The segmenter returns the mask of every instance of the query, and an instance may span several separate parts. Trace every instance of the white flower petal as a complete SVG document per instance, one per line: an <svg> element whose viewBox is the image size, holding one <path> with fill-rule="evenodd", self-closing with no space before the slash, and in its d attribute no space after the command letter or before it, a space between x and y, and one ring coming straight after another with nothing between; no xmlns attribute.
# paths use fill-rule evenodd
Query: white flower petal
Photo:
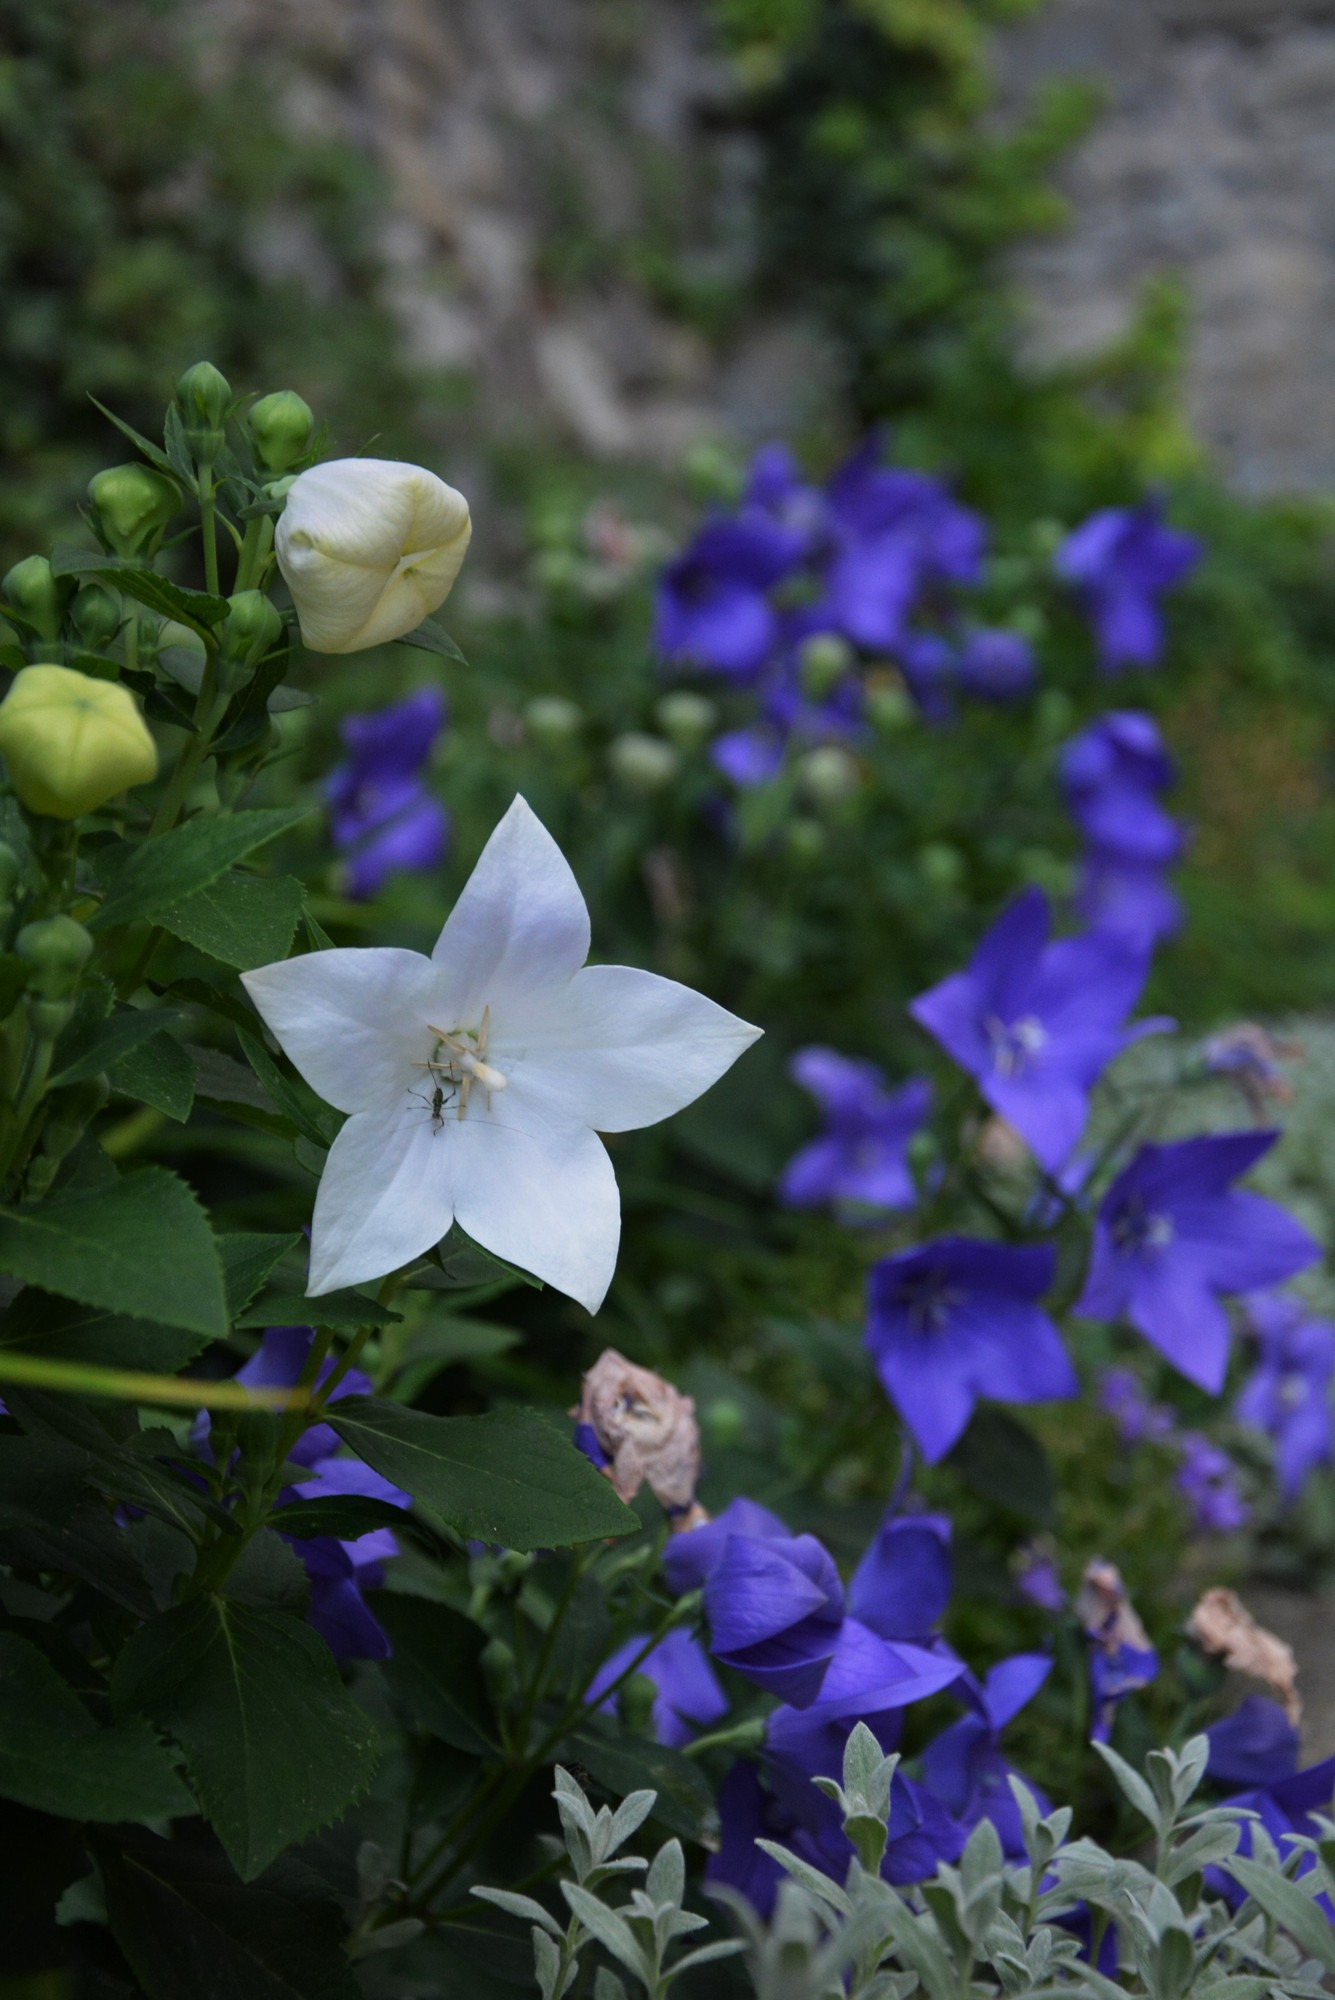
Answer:
<svg viewBox="0 0 1335 2000"><path fill-rule="evenodd" d="M242 981L257 1009L297 1069L323 1099L346 1113L369 1109L404 1091L413 1065L428 1053L426 1028L441 984L439 973L423 955L401 949L353 947L313 952L242 974Z"/></svg>
<svg viewBox="0 0 1335 2000"><path fill-rule="evenodd" d="M614 1172L606 1151L594 1132L578 1127L544 1129L525 1118L523 1124L508 1122L515 1110L507 1095L503 1112L499 1098L490 1118L466 1117L447 1135L461 1142L450 1147L455 1210L460 1227L485 1249L542 1279L596 1313L614 1274L620 1231L620 1202Z"/></svg>
<svg viewBox="0 0 1335 2000"><path fill-rule="evenodd" d="M580 969L563 987L493 1008L490 1052L507 1077L513 1101L532 1098L557 1120L581 1122L608 1133L651 1125L681 1109L709 1088L762 1032L683 984L623 965Z"/></svg>
<svg viewBox="0 0 1335 2000"><path fill-rule="evenodd" d="M452 1221L450 1136L431 1117L429 1105L406 1098L391 1112L362 1111L349 1119L335 1140L321 1177L314 1211L308 1297L378 1279L424 1255L446 1233Z"/></svg>
<svg viewBox="0 0 1335 2000"><path fill-rule="evenodd" d="M588 911L573 873L557 845L523 798L518 796L492 834L445 925L431 957L448 983L450 1020L436 1025L477 1027L484 1006L500 1011L508 1002L557 985L582 966L591 942Z"/></svg>
<svg viewBox="0 0 1335 2000"><path fill-rule="evenodd" d="M280 569L292 593L305 643L318 652L341 653L389 642L408 633L444 601L458 573L472 532L467 499L425 468L373 458L327 461L299 475L291 489L274 538Z"/></svg>

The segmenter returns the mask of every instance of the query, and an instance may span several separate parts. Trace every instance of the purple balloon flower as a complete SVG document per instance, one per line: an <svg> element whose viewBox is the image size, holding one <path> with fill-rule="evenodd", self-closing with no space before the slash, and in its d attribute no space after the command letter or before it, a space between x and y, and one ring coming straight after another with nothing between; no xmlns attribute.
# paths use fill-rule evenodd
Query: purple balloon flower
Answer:
<svg viewBox="0 0 1335 2000"><path fill-rule="evenodd" d="M1298 1730L1279 1703L1256 1695L1246 1697L1232 1714L1207 1728L1210 1749L1207 1776L1217 1784L1228 1788L1261 1786L1293 1775L1298 1769L1300 1742Z"/></svg>
<svg viewBox="0 0 1335 2000"><path fill-rule="evenodd" d="M690 545L663 570L657 591L654 642L664 659L716 672L743 681L750 679L776 648L781 632L779 616L768 595L775 584L795 567L803 553L802 537L755 509L742 518L707 520Z"/></svg>
<svg viewBox="0 0 1335 2000"><path fill-rule="evenodd" d="M1109 1739L1118 1704L1131 1693L1149 1684L1158 1673L1158 1656L1130 1600L1117 1567L1098 1558L1088 1564L1073 1606L1088 1643L1093 1739L1103 1743Z"/></svg>
<svg viewBox="0 0 1335 2000"><path fill-rule="evenodd" d="M1061 778L1070 813L1090 843L1103 854L1132 862L1168 865L1180 855L1184 838L1176 821L1158 804L1156 795L1174 783L1175 769L1152 717L1137 711L1113 711L1099 718L1067 745L1061 760Z"/></svg>
<svg viewBox="0 0 1335 2000"><path fill-rule="evenodd" d="M777 776L783 765L786 737L774 724L762 723L723 733L710 745L709 755L712 763L738 790L752 790L769 783Z"/></svg>
<svg viewBox="0 0 1335 2000"><path fill-rule="evenodd" d="M825 574L821 609L829 624L855 644L874 651L893 651L905 636L908 618L924 588L937 583L974 583L981 575L988 531L981 517L959 504L939 482L923 474L882 465L880 439L873 434L836 473L828 486L832 548Z"/></svg>
<svg viewBox="0 0 1335 2000"><path fill-rule="evenodd" d="M922 1754L921 1767L925 1782L950 1813L969 1829L986 1817L995 1825L1006 1855L1020 1860L1025 1853L1021 1813L1008 1784L1012 1775L1021 1777L1038 1802L1040 1812L1047 1813L1051 1806L1043 1793L1006 1758L999 1745L1002 1731L1044 1684L1053 1666L1047 1655L1020 1654L1003 1661L989 1671L977 1694L977 1712L961 1718L929 1743Z"/></svg>
<svg viewBox="0 0 1335 2000"><path fill-rule="evenodd" d="M1104 1371L1099 1380L1098 1406L1113 1419L1123 1443L1132 1446L1147 1442L1166 1443L1173 1437L1175 1427L1172 1412L1165 1406L1151 1402L1137 1376L1129 1368L1113 1367Z"/></svg>
<svg viewBox="0 0 1335 2000"><path fill-rule="evenodd" d="M1204 546L1197 537L1166 527L1161 502L1152 499L1137 506L1099 510L1065 538L1054 559L1056 574L1075 589L1093 625L1102 668L1109 673L1128 666L1152 667L1159 664L1166 638L1159 597L1184 579L1199 561Z"/></svg>
<svg viewBox="0 0 1335 2000"><path fill-rule="evenodd" d="M1185 1433L1181 1441L1182 1456L1175 1483L1192 1509L1193 1528L1196 1533L1232 1533L1245 1524L1251 1512L1239 1489L1237 1470L1229 1454L1199 1432Z"/></svg>
<svg viewBox="0 0 1335 2000"><path fill-rule="evenodd" d="M1277 1132L1207 1135L1175 1143L1143 1146L1107 1191L1098 1211L1091 1263L1076 1311L1086 1317L1108 1320L1125 1317L1187 1378L1213 1395L1222 1389L1229 1359L1230 1329L1220 1296L1278 1284L1320 1256L1319 1246L1291 1216L1266 1198L1230 1187L1274 1144Z"/></svg>
<svg viewBox="0 0 1335 2000"><path fill-rule="evenodd" d="M1032 692L1037 678L1037 665L1032 646L1018 633L1007 629L977 627L967 633L959 651L956 664L956 680L961 691L983 700L1004 703L1022 699Z"/></svg>
<svg viewBox="0 0 1335 2000"><path fill-rule="evenodd" d="M951 1524L945 1516L930 1514L891 1514L884 1519L858 1565L848 1588L849 1613L881 1638L927 1643L945 1611L952 1587Z"/></svg>
<svg viewBox="0 0 1335 2000"><path fill-rule="evenodd" d="M931 1084L916 1078L894 1092L886 1091L884 1076L873 1064L844 1057L822 1046L797 1051L788 1067L793 1078L815 1098L826 1118L826 1131L801 1149L787 1165L779 1182L779 1198L790 1207L812 1207L830 1203L859 1203L889 1210L913 1205L917 1194L907 1165L907 1144L929 1115Z"/></svg>
<svg viewBox="0 0 1335 2000"><path fill-rule="evenodd" d="M1331 1403L1331 1383L1335 1370L1335 1324L1314 1314L1300 1298L1260 1293L1246 1301L1248 1319L1259 1344L1259 1361L1236 1402L1235 1413L1240 1422L1253 1425L1272 1438L1281 1494L1288 1503L1295 1501L1315 1467L1331 1463L1335 1426Z"/></svg>
<svg viewBox="0 0 1335 2000"><path fill-rule="evenodd" d="M834 1653L844 1612L844 1593L833 1561L820 1542L810 1535L759 1538L733 1533L704 1584L704 1604L713 1656L764 1690L800 1707L815 1699Z"/></svg>
<svg viewBox="0 0 1335 2000"><path fill-rule="evenodd" d="M439 864L448 846L449 818L444 807L425 790L420 778L446 717L445 698L429 686L378 712L346 717L339 731L349 755L330 774L326 787L334 845L348 863L348 893L358 900L370 899L394 873L425 871Z"/></svg>
<svg viewBox="0 0 1335 2000"><path fill-rule="evenodd" d="M750 464L742 502L743 512L762 514L798 539L805 553L815 553L827 530L828 510L824 493L803 479L795 456L787 444L772 442L757 449Z"/></svg>
<svg viewBox="0 0 1335 2000"><path fill-rule="evenodd" d="M1047 1171L1057 1172L1078 1143L1087 1118L1090 1091L1106 1066L1140 1031L1127 1029L1124 1019L1140 993L1146 973L1146 959L1101 936L1089 935L1049 942L1050 911L1042 891L1031 887L1012 902L982 939L967 970L949 977L910 1003L910 1013L975 1080L991 1107L1020 1133Z"/></svg>
<svg viewBox="0 0 1335 2000"><path fill-rule="evenodd" d="M939 1460L961 1436L980 1396L1017 1404L1076 1395L1079 1383L1053 1324L1037 1303L1052 1282L1055 1253L1046 1246L1011 1247L960 1237L947 1237L874 1264L870 1275L868 1325L865 1339L883 1384L930 1463Z"/></svg>
<svg viewBox="0 0 1335 2000"><path fill-rule="evenodd" d="M1074 900L1075 907L1094 932L1131 953L1147 957L1157 944L1178 934L1183 920L1183 905L1157 865L1126 861L1093 848L1084 856Z"/></svg>
<svg viewBox="0 0 1335 2000"><path fill-rule="evenodd" d="M734 1535L766 1540L788 1539L791 1531L775 1514L756 1502L741 1496L733 1499L720 1513L698 1527L670 1537L663 1556L663 1569L669 1589L677 1596L702 1588L724 1557L729 1541Z"/></svg>
<svg viewBox="0 0 1335 2000"><path fill-rule="evenodd" d="M684 1628L673 1628L640 1663L637 1670L655 1685L656 1693L652 1708L652 1724L656 1741L679 1749L726 1714L729 1705L700 1643ZM586 1700L604 1713L613 1713L616 1706L617 1694L606 1692L644 1648L646 1635L638 1634L625 1641L602 1665L587 1691Z"/></svg>
<svg viewBox="0 0 1335 2000"><path fill-rule="evenodd" d="M1207 1731L1211 1747L1207 1774L1222 1786L1244 1785L1245 1789L1230 1792L1220 1803L1254 1812L1283 1857L1289 1852L1288 1835L1319 1836L1315 1814L1329 1815L1335 1783L1335 1757L1299 1771L1297 1735L1274 1704L1250 1697L1234 1715ZM1236 1910L1245 1899L1245 1892L1224 1863L1205 1869L1206 1886ZM1249 1859L1253 1852L1252 1821L1242 1821L1237 1855ZM1306 1852L1293 1872L1299 1881L1315 1867L1315 1856ZM1325 1895L1314 1899L1328 1921L1335 1922L1335 1909Z"/></svg>

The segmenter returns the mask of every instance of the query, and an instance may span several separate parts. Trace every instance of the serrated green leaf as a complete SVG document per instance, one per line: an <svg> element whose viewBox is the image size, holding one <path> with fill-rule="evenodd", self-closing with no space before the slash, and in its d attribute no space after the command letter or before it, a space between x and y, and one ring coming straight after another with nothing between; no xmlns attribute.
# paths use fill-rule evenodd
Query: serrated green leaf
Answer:
<svg viewBox="0 0 1335 2000"><path fill-rule="evenodd" d="M170 1843L145 1835L96 1846L112 1932L148 2000L291 2000L358 2000L361 1989L342 1947L347 1926L336 1901L313 1873L294 1859L278 1863L243 1888L221 1855L198 1846Z"/></svg>
<svg viewBox="0 0 1335 2000"><path fill-rule="evenodd" d="M92 1192L62 1195L22 1209L0 1209L0 1269L30 1284L77 1302L214 1337L227 1333L228 1322L220 1262L212 1230L194 1194L180 1178L160 1167L149 1167Z"/></svg>
<svg viewBox="0 0 1335 2000"><path fill-rule="evenodd" d="M402 1529L404 1522L403 1510L388 1502L367 1496L350 1494L332 1494L327 1496L297 1499L284 1505L275 1520L283 1535L304 1539L326 1537L343 1540L354 1540L367 1533L384 1529Z"/></svg>
<svg viewBox="0 0 1335 2000"><path fill-rule="evenodd" d="M66 544L56 544L49 559L56 576L75 576L103 581L170 620L187 625L205 636L228 615L228 600L203 592L184 588L152 571L100 551L84 549Z"/></svg>
<svg viewBox="0 0 1335 2000"><path fill-rule="evenodd" d="M472 1621L450 1607L424 1599L383 1592L376 1601L376 1614L389 1636L394 1651L382 1667L397 1705L405 1712L409 1721L453 1748L474 1756L484 1756L494 1748L494 1725L479 1662L487 1637Z"/></svg>
<svg viewBox="0 0 1335 2000"><path fill-rule="evenodd" d="M187 1051L169 1034L161 1032L134 1046L108 1067L108 1079L114 1091L158 1110L178 1123L184 1123L189 1117L194 1097L194 1065Z"/></svg>
<svg viewBox="0 0 1335 2000"><path fill-rule="evenodd" d="M219 879L239 861L307 818L310 808L272 809L196 818L132 850L117 870L102 907L89 919L88 928L96 932L138 920L156 920L162 911L175 910Z"/></svg>
<svg viewBox="0 0 1335 2000"><path fill-rule="evenodd" d="M286 958L302 911L305 891L302 884L291 876L264 877L228 873L197 894L159 910L156 921L170 933L229 966L246 971Z"/></svg>
<svg viewBox="0 0 1335 2000"><path fill-rule="evenodd" d="M248 1306L275 1266L302 1243L303 1239L299 1233L246 1233L221 1233L216 1240L222 1264L229 1312L233 1319Z"/></svg>
<svg viewBox="0 0 1335 2000"><path fill-rule="evenodd" d="M255 1034L242 1032L239 1036L243 1052L271 1100L302 1136L318 1148L326 1149L342 1121L340 1115L322 1103L304 1083L286 1075Z"/></svg>
<svg viewBox="0 0 1335 2000"><path fill-rule="evenodd" d="M126 1053L165 1029L176 1017L172 1011L156 1007L135 1008L126 1006L105 1017L91 1019L85 1014L76 1018L56 1047L49 1086L53 1088L87 1079L109 1069Z"/></svg>
<svg viewBox="0 0 1335 2000"><path fill-rule="evenodd" d="M90 1462L87 1454L67 1440L48 1436L10 1435L0 1443L0 1529L57 1527L70 1519L83 1499L84 1482Z"/></svg>
<svg viewBox="0 0 1335 2000"><path fill-rule="evenodd" d="M176 469L161 449L90 394L89 399L97 410L159 470L176 481Z"/></svg>
<svg viewBox="0 0 1335 2000"><path fill-rule="evenodd" d="M373 1397L347 1397L330 1406L325 1416L345 1442L363 1459L462 1536L525 1551L635 1532L640 1522L577 1448L532 1411L512 1410L475 1417L443 1418Z"/></svg>
<svg viewBox="0 0 1335 2000"><path fill-rule="evenodd" d="M136 1633L116 1663L112 1692L119 1711L143 1713L182 1747L204 1810L243 1880L252 1880L286 1848L338 1817L371 1782L377 1763L376 1736L368 1718L345 1690L328 1649L309 1627L291 1616L207 1596L153 1619Z"/></svg>
<svg viewBox="0 0 1335 2000"><path fill-rule="evenodd" d="M41 1811L77 1820L108 1822L193 1814L195 1805L157 1738L145 1722L132 1716L107 1729L101 1729L38 1647L15 1633L0 1632L0 1705L6 1724L0 1735L0 1794Z"/></svg>
<svg viewBox="0 0 1335 2000"><path fill-rule="evenodd" d="M177 406L173 403L167 409L164 422L164 442L170 469L178 475L188 492L193 491L196 483L196 472L190 455L183 421Z"/></svg>
<svg viewBox="0 0 1335 2000"><path fill-rule="evenodd" d="M381 1326L401 1323L402 1315L369 1296L353 1290L341 1290L324 1294L312 1299L301 1293L275 1290L261 1295L236 1316L235 1324L240 1328L292 1325L318 1326L339 1331L354 1331L364 1326Z"/></svg>
<svg viewBox="0 0 1335 2000"><path fill-rule="evenodd" d="M174 1374L194 1358L208 1342L209 1336L57 1298L34 1286L25 1287L0 1319L0 1350L17 1350L73 1362L115 1366L155 1374Z"/></svg>
<svg viewBox="0 0 1335 2000"><path fill-rule="evenodd" d="M433 617L426 617L414 631L401 637L397 642L455 661L463 665L467 664L465 657L445 629Z"/></svg>

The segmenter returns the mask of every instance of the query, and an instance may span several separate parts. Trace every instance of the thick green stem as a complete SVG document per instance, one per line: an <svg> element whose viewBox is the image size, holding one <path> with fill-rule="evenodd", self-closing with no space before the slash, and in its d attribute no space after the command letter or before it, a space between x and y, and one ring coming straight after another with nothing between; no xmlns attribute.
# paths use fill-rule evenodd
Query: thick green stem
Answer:
<svg viewBox="0 0 1335 2000"><path fill-rule="evenodd" d="M217 526L212 465L200 464L198 471L198 495L200 511L206 586L209 594L220 596L217 545Z"/></svg>

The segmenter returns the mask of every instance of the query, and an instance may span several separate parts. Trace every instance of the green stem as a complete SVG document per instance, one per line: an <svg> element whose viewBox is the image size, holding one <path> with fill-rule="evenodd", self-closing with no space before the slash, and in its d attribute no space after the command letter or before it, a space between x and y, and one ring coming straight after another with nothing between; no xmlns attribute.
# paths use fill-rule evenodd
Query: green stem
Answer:
<svg viewBox="0 0 1335 2000"><path fill-rule="evenodd" d="M0 1352L0 1381L144 1404L172 1407L253 1410L257 1407L291 1409L300 1395L297 1390L252 1390L233 1382L214 1383L44 1357L32 1354Z"/></svg>
<svg viewBox="0 0 1335 2000"><path fill-rule="evenodd" d="M3 1141L0 1145L0 1185L6 1182L14 1169L25 1161L37 1134L31 1128L34 1115L40 1103L49 1073L55 1045L54 1038L43 1038L30 1042L26 1076L5 1126Z"/></svg>
<svg viewBox="0 0 1335 2000"><path fill-rule="evenodd" d="M220 595L217 544L217 530L212 465L201 464L198 469L198 495L200 511L206 585L207 592L215 596Z"/></svg>
<svg viewBox="0 0 1335 2000"><path fill-rule="evenodd" d="M150 829L150 839L169 831L175 824L199 766L211 746L212 734L226 707L226 697L218 695L216 649L212 647L208 654L192 718L193 732L182 748Z"/></svg>

